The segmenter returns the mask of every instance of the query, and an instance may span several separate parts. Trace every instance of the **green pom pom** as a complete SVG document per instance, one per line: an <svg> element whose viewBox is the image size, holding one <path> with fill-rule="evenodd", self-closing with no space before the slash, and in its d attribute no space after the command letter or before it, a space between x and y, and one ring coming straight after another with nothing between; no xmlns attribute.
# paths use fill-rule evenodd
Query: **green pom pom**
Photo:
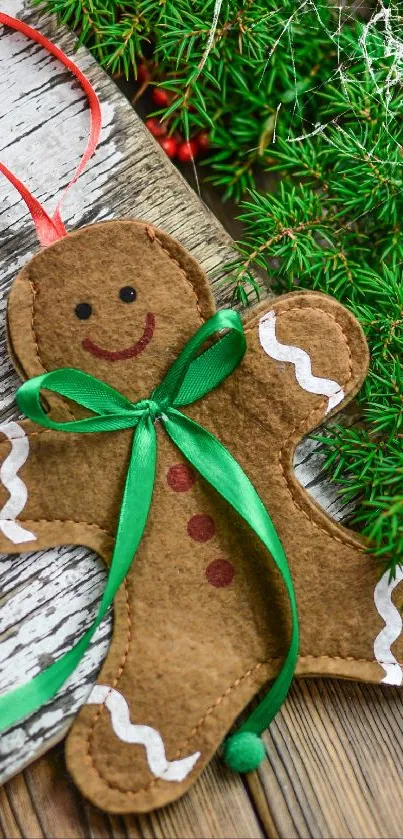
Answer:
<svg viewBox="0 0 403 839"><path fill-rule="evenodd" d="M266 755L264 744L258 735L252 732L245 731L243 732L238 732L228 738L224 745L224 760L228 767L234 771L241 773L249 772L257 769L260 764Z"/></svg>

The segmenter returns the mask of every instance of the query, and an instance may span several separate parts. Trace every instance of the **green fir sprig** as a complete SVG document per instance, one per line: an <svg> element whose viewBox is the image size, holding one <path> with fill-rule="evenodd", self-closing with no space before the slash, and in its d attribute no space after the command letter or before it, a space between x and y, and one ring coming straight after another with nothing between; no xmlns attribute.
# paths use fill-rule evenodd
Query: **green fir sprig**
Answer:
<svg viewBox="0 0 403 839"><path fill-rule="evenodd" d="M363 420L355 427L332 426L324 438L328 466L347 497L361 499L353 520L370 537L375 555L394 573L403 560L403 377L401 363L403 348L402 219L403 109L403 39L400 34L403 9L401 0L380 0L369 16L367 2L364 16L333 0L224 0L212 47L201 74L199 69L213 21L215 0L47 0L46 7L75 29L107 71L136 77L138 61L155 62L151 83L159 84L169 92L169 105L158 113L169 122L171 131L179 129L189 138L204 128L210 132L211 146L206 160L208 177L226 196L241 202L245 236L239 247L239 258L228 268L236 302L246 303L256 290L255 265L269 272L272 288L279 292L299 288L312 288L332 294L356 315L366 332L371 352L371 370L359 397Z"/></svg>
<svg viewBox="0 0 403 839"><path fill-rule="evenodd" d="M403 128L401 117L403 102L403 62L388 53L390 47L381 28L366 38L368 24L354 22L340 37L340 49L347 53L354 41L354 60L339 72L335 64L334 81L315 90L315 125L311 128L292 123L282 130L271 153L273 160L266 166L267 172L278 174L281 180L275 195L254 190L242 204L246 235L239 247L241 257L234 263L238 286L248 281L254 264L269 270L274 290L279 292L302 288L313 288L333 295L354 313L364 328L371 351L371 369L358 398L362 411L362 421L358 427L333 426L322 440L327 456L327 465L347 499L359 498L360 503L353 518L372 543L371 550L394 573L403 560L403 289L401 276L403 260L403 237L400 229L403 210L402 172Z"/></svg>

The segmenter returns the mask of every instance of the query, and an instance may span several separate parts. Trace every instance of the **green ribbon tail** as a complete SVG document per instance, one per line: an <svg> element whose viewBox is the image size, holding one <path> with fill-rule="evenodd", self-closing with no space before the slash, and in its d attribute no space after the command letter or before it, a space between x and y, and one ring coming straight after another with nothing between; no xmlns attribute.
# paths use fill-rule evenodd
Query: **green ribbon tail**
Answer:
<svg viewBox="0 0 403 839"><path fill-rule="evenodd" d="M155 475L157 446L155 428L149 416L143 416L135 430L114 549L106 586L94 622L73 648L31 680L0 697L0 730L4 730L40 708L43 704L51 699L75 670L87 649L94 634L112 603L117 591L128 572L133 560L145 528L151 504Z"/></svg>
<svg viewBox="0 0 403 839"><path fill-rule="evenodd" d="M197 423L175 409L170 409L164 421L164 428L175 444L203 477L233 508L257 535L272 557L282 576L290 602L292 623L290 646L285 660L272 688L238 731L251 731L260 735L268 726L285 700L292 681L298 656L299 640L298 617L295 593L290 570L282 545L274 526L256 490L239 464L217 438Z"/></svg>

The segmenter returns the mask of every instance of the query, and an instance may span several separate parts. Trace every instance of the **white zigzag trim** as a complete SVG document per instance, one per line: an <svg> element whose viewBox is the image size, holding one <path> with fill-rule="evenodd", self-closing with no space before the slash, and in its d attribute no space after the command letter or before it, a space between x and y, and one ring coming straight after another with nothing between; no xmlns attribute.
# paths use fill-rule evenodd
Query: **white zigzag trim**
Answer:
<svg viewBox="0 0 403 839"><path fill-rule="evenodd" d="M95 685L88 699L86 704L105 704L110 714L112 727L117 737L126 743L142 745L145 749L149 767L153 775L166 781L182 781L190 773L200 756L200 751L183 759L169 762L166 758L164 744L160 733L148 725L131 724L129 710L126 700L120 692L113 688L103 685Z"/></svg>
<svg viewBox="0 0 403 839"><path fill-rule="evenodd" d="M275 331L276 315L273 310L266 313L259 321L259 339L264 350L269 356L278 361L292 363L295 368L295 374L298 384L307 392L324 395L328 397L327 413L338 405L344 398L344 391L336 381L329 379L313 376L311 366L311 359L307 352L295 346L282 344L278 342Z"/></svg>
<svg viewBox="0 0 403 839"><path fill-rule="evenodd" d="M391 651L391 645L400 636L403 626L401 614L390 599L394 589L403 579L403 567L398 567L395 578L389 582L389 571L386 571L376 586L374 592L374 600L378 613L385 622L385 626L379 633L374 642L374 655L386 674L381 681L386 684L401 686L403 679L403 672L401 667Z"/></svg>
<svg viewBox="0 0 403 839"><path fill-rule="evenodd" d="M28 495L27 487L17 473L26 461L29 453L29 441L22 427L13 421L0 425L0 432L6 436L11 444L11 451L0 467L0 479L6 489L10 492L10 497L0 512L0 528L6 537L11 540L14 544L18 544L35 540L36 536L28 530L24 528L15 520L22 511L27 501Z"/></svg>

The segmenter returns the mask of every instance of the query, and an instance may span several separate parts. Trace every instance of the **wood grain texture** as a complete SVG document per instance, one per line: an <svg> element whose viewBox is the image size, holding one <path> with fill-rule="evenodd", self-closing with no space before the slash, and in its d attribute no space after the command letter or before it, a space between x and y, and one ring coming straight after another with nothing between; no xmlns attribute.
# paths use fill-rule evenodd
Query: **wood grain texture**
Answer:
<svg viewBox="0 0 403 839"><path fill-rule="evenodd" d="M259 772L259 778L279 835L289 837L361 837L371 839L378 837L401 837L403 830L403 812L400 795L403 764L402 757L402 730L401 694L398 690L336 681L307 680L295 683L286 706L266 735L268 760Z"/></svg>
<svg viewBox="0 0 403 839"><path fill-rule="evenodd" d="M0 837L140 837L299 837L391 837L403 834L403 812L399 801L403 739L400 692L345 683L312 681L295 684L288 702L266 736L268 761L246 780L230 774L216 758L189 794L176 804L145 817L109 817L84 802L67 776L61 745L55 748L0 788ZM108 217L146 218L173 234L198 258L210 276L219 306L229 301L221 279L225 263L232 255L230 238L164 156L120 92L82 48L75 58L95 84L102 102L104 125L101 147L67 201L64 216L69 229ZM80 91L58 65L18 35L0 32L0 156L49 208L53 208L83 149L89 120ZM106 576L97 558L88 551L65 548L57 551L3 559L0 568L0 666L2 690L26 679L58 656L89 623ZM110 635L110 621L104 622L79 673L50 705L0 738L0 776L7 779L62 736L94 679ZM6 353L4 323L5 299L14 275L36 249L35 235L22 202L6 181L0 181L0 351L1 419L16 417L12 396L18 383ZM335 518L344 518L350 511L324 477L320 452L312 441L305 441L296 454L297 477ZM39 28L72 54L74 38L37 12L28 12L23 0L2 0L2 11L22 17Z"/></svg>
<svg viewBox="0 0 403 839"><path fill-rule="evenodd" d="M6 837L23 837L27 839L88 839L92 837L96 839L147 839L153 837L164 839L199 839L205 837L228 839L235 837L249 837L253 839L261 839L263 834L247 792L240 778L223 770L218 760L213 761L199 782L183 800L174 805L146 816L111 816L101 812L85 801L76 790L66 771L62 746L58 746L51 752L34 763L0 789L0 829Z"/></svg>

